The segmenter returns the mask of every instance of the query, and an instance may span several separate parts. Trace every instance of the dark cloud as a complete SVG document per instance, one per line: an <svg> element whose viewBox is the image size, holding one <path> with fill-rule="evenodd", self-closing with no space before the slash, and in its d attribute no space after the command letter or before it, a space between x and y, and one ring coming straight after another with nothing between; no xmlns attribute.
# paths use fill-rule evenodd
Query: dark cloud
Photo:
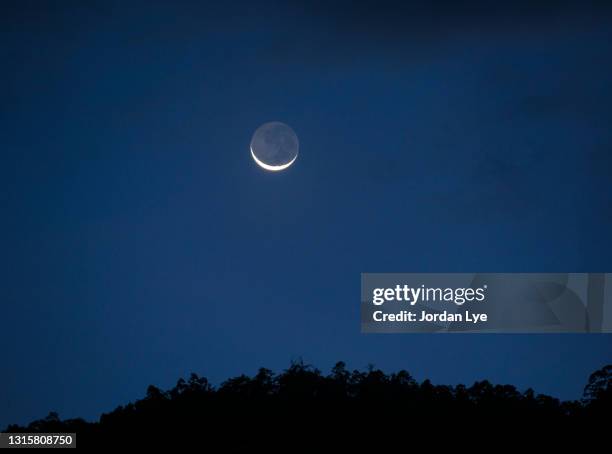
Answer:
<svg viewBox="0 0 612 454"><path fill-rule="evenodd" d="M586 31L612 25L612 2L600 1L572 1L522 0L509 2L434 0L401 1L397 0L366 0L310 1L297 0L290 2L265 3L258 6L270 19L269 23L248 25L268 32L274 28L275 33L270 33L268 45L256 50L261 58L270 59L278 63L297 62L307 67L313 63L328 65L332 68L348 63L371 67L379 62L385 65L422 63L463 50L480 43L485 44L493 42L500 37L530 41L546 40L555 34L566 34L575 31ZM242 15L240 7L229 16L221 13L220 27Z"/></svg>
<svg viewBox="0 0 612 454"><path fill-rule="evenodd" d="M426 53L434 46L454 45L454 40L466 34L484 37L493 33L528 33L545 34L551 29L564 29L575 27L588 27L598 23L609 23L612 18L612 3L600 1L520 1L508 2L435 0L431 1L364 0L342 1L332 2L317 1L311 2L293 2L294 13L311 16L312 21L327 30L322 34L313 33L311 45L324 55L326 51L342 49L347 53L372 50L379 54L385 52L408 51L417 55L426 47ZM297 44L288 39L284 45ZM400 53L397 57L408 57Z"/></svg>
<svg viewBox="0 0 612 454"><path fill-rule="evenodd" d="M392 34L400 31L404 35L435 30L488 29L503 27L513 28L542 26L560 22L571 23L583 23L587 20L597 21L609 16L612 10L612 5L605 1L568 1L538 0L530 1L522 0L510 2L439 0L402 1L398 0L359 0L353 1L341 0L333 2L318 1L310 2L293 2L297 10L315 15L331 23L353 29L363 34L381 33Z"/></svg>

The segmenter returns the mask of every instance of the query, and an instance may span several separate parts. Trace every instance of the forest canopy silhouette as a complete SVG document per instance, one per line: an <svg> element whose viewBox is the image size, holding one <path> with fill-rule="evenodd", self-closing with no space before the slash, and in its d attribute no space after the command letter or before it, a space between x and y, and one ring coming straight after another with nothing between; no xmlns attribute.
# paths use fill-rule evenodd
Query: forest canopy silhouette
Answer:
<svg viewBox="0 0 612 454"><path fill-rule="evenodd" d="M279 375L263 367L254 376L241 375L227 380L215 389L206 378L193 373L187 380L180 378L174 388L164 391L150 384L145 397L106 413L96 422L87 422L81 418L61 420L55 412L24 427L10 424L7 432L77 432L80 446L118 446L118 444L153 445L164 443L187 442L200 441L223 443L224 452L240 451L257 446L272 448L286 437L299 442L301 447L324 440L344 446L363 446L368 443L365 434L381 428L392 434L395 429L439 427L441 422L455 428L477 423L503 427L509 422L526 427L531 423L556 423L558 428L583 423L610 421L612 405L612 365L605 366L589 376L582 400L564 401L529 390L521 392L511 385L495 385L486 380L476 382L470 386L433 385L429 379L419 383L405 370L389 374L370 366L364 371L347 369L345 363L339 361L328 375L301 361L295 361ZM390 437L390 442L401 440Z"/></svg>

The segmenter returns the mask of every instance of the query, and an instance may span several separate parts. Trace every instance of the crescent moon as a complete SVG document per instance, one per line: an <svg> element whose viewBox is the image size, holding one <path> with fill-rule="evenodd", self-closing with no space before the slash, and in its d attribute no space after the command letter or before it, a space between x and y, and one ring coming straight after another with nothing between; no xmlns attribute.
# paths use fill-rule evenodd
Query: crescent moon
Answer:
<svg viewBox="0 0 612 454"><path fill-rule="evenodd" d="M255 162L261 167L266 170L271 171L280 171L285 169L292 165L293 163L297 158L297 153L296 155L292 160L282 165L279 165L275 166L267 164L259 160L254 153L252 147L250 147L251 154Z"/></svg>

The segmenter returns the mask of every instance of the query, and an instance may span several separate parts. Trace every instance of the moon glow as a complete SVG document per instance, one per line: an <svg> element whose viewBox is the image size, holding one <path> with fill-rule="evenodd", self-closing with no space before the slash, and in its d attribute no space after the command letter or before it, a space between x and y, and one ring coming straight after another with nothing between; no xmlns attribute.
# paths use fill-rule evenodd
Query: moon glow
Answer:
<svg viewBox="0 0 612 454"><path fill-rule="evenodd" d="M293 164L298 157L299 143L296 133L287 125L280 122L270 122L262 125L255 131L250 144L250 149L252 157L257 164L264 169L270 171L281 171L287 168Z"/></svg>

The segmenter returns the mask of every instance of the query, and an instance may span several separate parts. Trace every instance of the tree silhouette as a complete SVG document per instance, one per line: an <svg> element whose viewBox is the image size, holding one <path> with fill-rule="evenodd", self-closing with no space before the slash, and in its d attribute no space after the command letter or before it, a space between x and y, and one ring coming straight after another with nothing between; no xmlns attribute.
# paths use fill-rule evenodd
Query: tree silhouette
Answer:
<svg viewBox="0 0 612 454"><path fill-rule="evenodd" d="M612 365L608 365L592 373L584 390L582 403L586 406L587 413L597 415L610 418L610 409L612 406Z"/></svg>
<svg viewBox="0 0 612 454"><path fill-rule="evenodd" d="M35 421L24 427L13 425L8 427L7 432L77 432L79 446L115 448L120 445L158 447L163 444L198 443L210 446L219 444L224 447L217 452L251 452L254 448L286 452L320 448L324 444L327 448L344 452L350 449L363 450L369 446L381 449L382 444L393 446L406 446L402 435L408 430L424 434L443 425L445 433L452 429L470 430L484 427L507 434L523 435L549 421L565 434L574 432L585 423L609 421L612 407L612 366L607 366L589 376L582 401L563 402L553 397L535 393L531 388L522 393L512 385L495 385L486 380L476 382L470 386L435 385L428 379L419 384L406 370L387 374L371 365L364 371L348 371L344 362L336 363L328 376L299 359L278 375L263 367L252 377L244 375L228 379L216 389L203 377L193 374L186 380L180 378L172 389L164 391L152 385L147 388L145 397L102 415L99 421L90 423L80 419L62 420L53 411L44 419Z"/></svg>
<svg viewBox="0 0 612 454"><path fill-rule="evenodd" d="M587 384L585 387L583 400L587 403L590 403L603 398L608 397L611 392L612 394L612 364L592 373Z"/></svg>

